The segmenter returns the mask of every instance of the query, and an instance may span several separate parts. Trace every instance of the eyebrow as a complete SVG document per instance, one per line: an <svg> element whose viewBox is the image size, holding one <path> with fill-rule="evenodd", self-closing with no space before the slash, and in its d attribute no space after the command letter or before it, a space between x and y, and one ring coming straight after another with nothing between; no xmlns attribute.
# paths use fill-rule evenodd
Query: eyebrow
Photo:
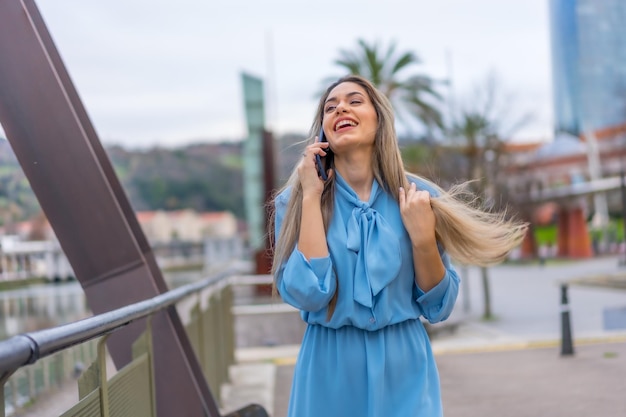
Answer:
<svg viewBox="0 0 626 417"><path fill-rule="evenodd" d="M357 95L365 96L362 93L358 91L352 91L354 92L347 93L346 96L347 98ZM337 101L338 99L334 96L328 98L327 99L324 104L326 104L332 101Z"/></svg>

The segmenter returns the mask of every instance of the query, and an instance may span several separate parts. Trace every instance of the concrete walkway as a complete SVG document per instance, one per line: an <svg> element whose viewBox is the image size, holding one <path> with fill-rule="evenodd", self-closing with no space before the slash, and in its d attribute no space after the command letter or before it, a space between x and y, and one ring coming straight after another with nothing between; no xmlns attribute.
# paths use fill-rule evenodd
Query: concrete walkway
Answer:
<svg viewBox="0 0 626 417"><path fill-rule="evenodd" d="M592 416L615 417L626 417L626 342L614 343L601 343L577 346L574 356L560 357L558 348L548 348L437 355L437 361L440 372L443 402L446 417L535 417L539 416L562 417L588 417Z"/></svg>
<svg viewBox="0 0 626 417"><path fill-rule="evenodd" d="M462 343L455 351L448 340L443 348L435 341L433 345L440 374L443 403L446 417L535 417L540 416L561 417L586 417L600 415L604 417L626 417L626 334L609 337L574 341L574 354L562 356L559 341L530 342L525 346L518 344L492 344L469 348ZM290 389L298 346L282 346L277 348L248 349L239 353L242 363L247 363L245 368L246 376L252 383L231 397L231 409L252 402L263 404L272 417L286 417ZM239 390L247 384L240 380Z"/></svg>

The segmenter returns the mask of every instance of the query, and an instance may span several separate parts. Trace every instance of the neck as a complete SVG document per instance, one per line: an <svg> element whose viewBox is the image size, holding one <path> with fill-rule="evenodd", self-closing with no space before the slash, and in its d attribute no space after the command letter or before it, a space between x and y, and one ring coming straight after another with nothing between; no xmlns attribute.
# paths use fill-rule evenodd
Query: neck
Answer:
<svg viewBox="0 0 626 417"><path fill-rule="evenodd" d="M356 155L341 158L335 157L335 168L343 178L357 194L360 200L367 202L369 199L372 187L373 178L374 178L371 162L371 155L364 155L360 157Z"/></svg>

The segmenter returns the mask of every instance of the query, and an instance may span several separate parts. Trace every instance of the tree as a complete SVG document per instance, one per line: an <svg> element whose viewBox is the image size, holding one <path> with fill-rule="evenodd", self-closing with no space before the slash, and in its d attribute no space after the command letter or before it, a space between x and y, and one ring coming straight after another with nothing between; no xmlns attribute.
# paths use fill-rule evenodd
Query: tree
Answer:
<svg viewBox="0 0 626 417"><path fill-rule="evenodd" d="M394 105L398 118L408 130L412 129L411 123L417 121L423 125L430 136L434 129L443 129L443 119L437 105L441 101L441 97L435 88L436 80L422 74L404 75L409 69L421 63L418 56L412 52L396 53L396 43L392 41L386 49L381 49L377 43L369 44L364 39L358 39L358 47L354 50L340 50L340 57L333 62L343 68L351 74L363 76L371 81L381 92L387 96Z"/></svg>
<svg viewBox="0 0 626 417"><path fill-rule="evenodd" d="M529 122L531 114L513 115L511 104L516 101L509 95L504 94L495 75L491 73L483 83L479 84L471 96L471 104L467 105L459 110L458 114L452 116L452 121L449 131L449 136L458 151L464 156L465 164L459 166L466 172L459 172L460 176L471 181L469 185L472 191L482 199L482 205L489 209L501 211L508 200L506 188L499 179L503 158L506 152L506 143L517 130ZM488 267L481 267L484 302L483 319L489 319L493 318L491 302Z"/></svg>
<svg viewBox="0 0 626 417"><path fill-rule="evenodd" d="M506 188L501 187L503 173L500 168L504 165L503 161L507 154L507 143L519 129L527 125L532 118L531 114L527 112L521 114L514 112L515 96L505 93L497 76L492 73L487 76L485 80L477 85L470 96L471 100L455 114L451 115L451 121L448 131L448 137L452 145L464 156L465 164L461 166L464 172L460 172L464 178L473 181L470 185L475 192L487 199L485 202L488 206L498 210L502 209L509 199L495 198L506 192Z"/></svg>

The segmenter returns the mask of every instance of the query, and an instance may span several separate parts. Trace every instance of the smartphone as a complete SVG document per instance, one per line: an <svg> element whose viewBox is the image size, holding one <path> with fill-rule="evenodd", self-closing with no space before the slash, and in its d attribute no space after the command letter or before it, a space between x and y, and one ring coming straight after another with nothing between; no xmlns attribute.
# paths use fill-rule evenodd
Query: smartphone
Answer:
<svg viewBox="0 0 626 417"><path fill-rule="evenodd" d="M330 168L330 164L332 157L332 152L329 147L325 149L327 154L324 158L324 162L320 156L321 155L316 154L316 161L317 169L318 173L325 182L328 178L327 170ZM318 137L320 142L327 142L324 131L321 127L320 132Z"/></svg>

